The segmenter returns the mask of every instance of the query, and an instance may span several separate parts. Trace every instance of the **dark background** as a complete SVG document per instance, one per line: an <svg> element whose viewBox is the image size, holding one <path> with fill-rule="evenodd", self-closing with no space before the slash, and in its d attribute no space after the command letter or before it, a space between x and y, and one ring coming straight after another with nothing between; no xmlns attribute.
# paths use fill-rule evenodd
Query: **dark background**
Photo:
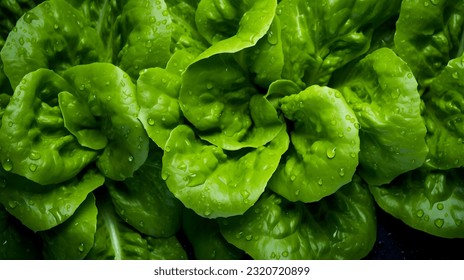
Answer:
<svg viewBox="0 0 464 280"><path fill-rule="evenodd" d="M406 225L401 221L395 218L378 208L377 211L378 232L377 241L372 251L365 259L374 260L448 260L454 259L464 260L464 239L449 239L433 236L414 229Z"/></svg>

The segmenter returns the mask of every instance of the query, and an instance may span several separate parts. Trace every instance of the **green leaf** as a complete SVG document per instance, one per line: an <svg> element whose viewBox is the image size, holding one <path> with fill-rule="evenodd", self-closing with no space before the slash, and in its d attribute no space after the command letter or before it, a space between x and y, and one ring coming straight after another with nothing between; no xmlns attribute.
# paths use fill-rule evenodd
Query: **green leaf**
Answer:
<svg viewBox="0 0 464 280"><path fill-rule="evenodd" d="M275 17L270 27L265 36L262 37L256 44L256 45L245 49L237 53L236 57L239 62L250 74L249 74L252 78L253 83L263 88L267 88L275 81L281 79L284 64L283 47L281 36L281 23L278 17Z"/></svg>
<svg viewBox="0 0 464 280"><path fill-rule="evenodd" d="M463 221L464 213L464 180L462 168L451 169L442 171L424 167L406 173L400 176L390 184L382 186L370 186L370 189L378 205L388 213L401 220L406 224L411 227L429 234L446 238L464 238L464 225Z"/></svg>
<svg viewBox="0 0 464 280"><path fill-rule="evenodd" d="M120 67L132 77L137 78L140 70L152 67L164 67L168 61L171 55L170 49L171 41L171 18L169 15L167 7L164 1L140 0L128 0L124 6L120 16L118 17L117 28L118 35L122 38L117 41L121 44L115 49L119 51L117 61L113 60L114 63Z"/></svg>
<svg viewBox="0 0 464 280"><path fill-rule="evenodd" d="M464 67L463 63L464 56L451 60L439 75L431 82L429 90L423 94L423 98L425 105L424 116L427 129L426 142L429 149L429 153L426 160L428 164L438 169L448 169L460 167L464 166L464 130L463 121L464 95L462 89L464 83L460 77L464 77Z"/></svg>
<svg viewBox="0 0 464 280"><path fill-rule="evenodd" d="M187 260L187 254L182 245L176 237L172 236L167 238L159 238L147 237L148 246L149 254L148 259L153 260Z"/></svg>
<svg viewBox="0 0 464 280"><path fill-rule="evenodd" d="M332 72L366 53L369 48L373 30L385 21L397 13L401 0L389 1L385 0L379 1L359 1L353 0L323 1L281 0L277 9L277 15L283 24L282 36L285 64L283 69L282 78L292 80L304 87L314 84L326 85L329 80Z"/></svg>
<svg viewBox="0 0 464 280"><path fill-rule="evenodd" d="M342 186L350 182L358 164L358 156L360 144L357 120L353 112L344 99L340 92L331 88L314 85L299 93L284 97L280 100L282 113L290 122L291 145L268 184L269 188L289 200L293 201L314 202L337 191Z"/></svg>
<svg viewBox="0 0 464 280"><path fill-rule="evenodd" d="M202 260L230 260L241 259L246 255L243 251L237 248L225 240L220 231L217 219L209 219L199 216L194 212L190 210L185 210L183 218L183 230L186 235L188 240L192 246L195 259Z"/></svg>
<svg viewBox="0 0 464 280"><path fill-rule="evenodd" d="M149 139L142 125L138 119L139 107L136 97L136 87L132 82L128 74L119 68L109 63L94 63L73 67L64 72L63 76L75 89L72 94L67 92L61 92L58 97L61 110L63 114L64 125L78 140L81 145L93 149L103 149L96 162L98 167L106 177L115 180L123 180L132 176L134 172L147 160Z"/></svg>
<svg viewBox="0 0 464 280"><path fill-rule="evenodd" d="M168 9L172 24L171 25L171 52L174 56L178 50L184 50L195 53L201 52L208 48L209 44L201 35L197 28L195 20L195 15L198 5L199 0L193 0L189 1L181 0L165 0Z"/></svg>
<svg viewBox="0 0 464 280"><path fill-rule="evenodd" d="M359 174L370 184L379 185L387 183L400 174L419 167L423 164L428 151L425 141L426 128L421 113L421 100L413 74L407 64L390 49L386 48L381 48L366 56L358 62L337 73L337 78L332 80L332 85L342 93L349 105L353 109L360 124L360 130L361 148L359 157L360 163Z"/></svg>
<svg viewBox="0 0 464 280"><path fill-rule="evenodd" d="M147 237L141 234L122 220L115 211L109 197L106 192L102 192L97 195L97 205L98 209L97 224L97 231L95 235L95 241L94 245L86 257L86 259L99 260L137 260L160 259L186 259L186 254L185 252L175 237L157 239L152 237Z"/></svg>
<svg viewBox="0 0 464 280"><path fill-rule="evenodd" d="M85 259L102 260L113 260L136 259L147 259L148 255L147 248L147 242L139 233L135 231L116 214L109 198L97 196L97 206L98 210L97 223L97 230L95 236L95 241L93 246L87 255Z"/></svg>
<svg viewBox="0 0 464 280"><path fill-rule="evenodd" d="M140 109L138 117L142 123L149 136L159 147L164 148L166 142L172 130L179 124L184 122L184 118L178 100L182 80L181 75L190 63L194 59L194 55L184 50L178 50L171 58L166 68L152 68L142 71L137 82L137 99L140 105Z"/></svg>
<svg viewBox="0 0 464 280"><path fill-rule="evenodd" d="M181 225L182 205L172 194L167 187L165 182L161 177L163 151L153 146L146 162L135 172L133 176L120 183L108 183L108 189L116 211L122 219L139 231L144 234L156 237L169 237L175 234L179 230Z"/></svg>
<svg viewBox="0 0 464 280"><path fill-rule="evenodd" d="M72 87L62 78L51 70L40 69L24 76L4 111L0 131L0 146L2 150L0 157L4 169L25 177L33 181L43 185L59 183L71 179L96 158L96 152L81 146L63 125L63 118L61 110L58 104L58 93L62 91L73 91Z"/></svg>
<svg viewBox="0 0 464 280"><path fill-rule="evenodd" d="M275 14L277 4L277 0L263 0L247 1L225 0L221 1L209 0L200 0L195 16L195 20L199 33L212 45L197 57L197 61L203 59L222 53L235 53L244 49L255 45L259 39L265 36L273 21Z"/></svg>
<svg viewBox="0 0 464 280"><path fill-rule="evenodd" d="M97 209L95 203L95 197L91 192L73 215L65 222L47 231L44 231L39 233L43 240L43 248L45 259L64 260L83 259L90 250L94 243L94 239L97 223Z"/></svg>
<svg viewBox="0 0 464 280"><path fill-rule="evenodd" d="M0 190L0 203L4 205L7 211L14 216L30 229L34 231L41 231L50 229L64 222L69 219L92 191L103 185L105 177L91 169L73 178L68 181L58 184L42 186L21 176L11 173L2 173L2 184Z"/></svg>
<svg viewBox="0 0 464 280"><path fill-rule="evenodd" d="M411 68L420 85L428 85L433 78L447 65L448 61L463 54L464 46L463 38L464 24L464 1L460 0L456 1L447 0L435 1L409 0L403 0L401 6L400 15L396 25L395 39L395 50L401 58L405 60Z"/></svg>
<svg viewBox="0 0 464 280"><path fill-rule="evenodd" d="M288 147L288 135L283 129L277 137L268 144L254 149L243 149L229 153L219 147L207 144L197 138L193 130L185 125L180 125L171 132L164 150L162 174L171 192L187 207L195 211L198 215L209 218L224 217L243 214L248 208L252 206L263 192L269 179L275 170L282 155Z"/></svg>
<svg viewBox="0 0 464 280"><path fill-rule="evenodd" d="M9 34L0 54L4 64L4 71L14 89L26 74L41 68L51 69L59 73L71 66L104 60L105 54L103 44L96 30L91 27L89 21L77 10L63 0L52 0L44 2L23 14Z"/></svg>
<svg viewBox="0 0 464 280"><path fill-rule="evenodd" d="M343 187L334 194L314 203L306 204L299 202L290 202L271 192L265 192L257 203L242 216L219 219L220 230L227 241L246 252L255 259L360 259L366 256L371 250L376 240L376 220L374 202L367 188L362 182L360 178L356 176L351 183Z"/></svg>
<svg viewBox="0 0 464 280"><path fill-rule="evenodd" d="M219 55L191 64L184 74L179 99L180 106L185 117L194 127L200 130L199 136L203 139L226 150L236 150L246 147L251 147L255 148L264 145L276 137L283 126L275 108L257 90L247 79L246 74L230 55Z"/></svg>

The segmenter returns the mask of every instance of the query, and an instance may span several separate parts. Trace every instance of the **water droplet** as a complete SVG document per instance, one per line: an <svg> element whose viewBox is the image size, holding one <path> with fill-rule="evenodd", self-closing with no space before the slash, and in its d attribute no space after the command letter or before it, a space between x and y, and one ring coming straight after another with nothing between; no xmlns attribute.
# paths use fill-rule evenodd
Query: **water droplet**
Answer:
<svg viewBox="0 0 464 280"><path fill-rule="evenodd" d="M80 243L78 246L78 251L80 252L84 252L85 248L85 247L84 243Z"/></svg>
<svg viewBox="0 0 464 280"><path fill-rule="evenodd" d="M3 167L6 171L11 171L13 168L13 164L10 158L5 159L2 163Z"/></svg>
<svg viewBox="0 0 464 280"><path fill-rule="evenodd" d="M130 162L133 162L134 160L134 158L131 154L128 158L129 163Z"/></svg>
<svg viewBox="0 0 464 280"><path fill-rule="evenodd" d="M290 181L292 181L292 182L296 180L296 175L291 175L290 177Z"/></svg>
<svg viewBox="0 0 464 280"><path fill-rule="evenodd" d="M323 182L322 178L320 178L317 183L318 183L319 186L322 186Z"/></svg>
<svg viewBox="0 0 464 280"><path fill-rule="evenodd" d="M329 147L329 150L328 148L326 152L327 158L332 159L335 157L336 153L336 147L335 147L331 149Z"/></svg>
<svg viewBox="0 0 464 280"><path fill-rule="evenodd" d="M276 33L272 30L269 30L268 34L267 35L267 39L268 43L272 45L276 45L278 42L278 37Z"/></svg>
<svg viewBox="0 0 464 280"><path fill-rule="evenodd" d="M58 24L54 24L54 29L57 30L59 29L59 25Z"/></svg>
<svg viewBox="0 0 464 280"><path fill-rule="evenodd" d="M285 251L283 252L282 253L283 258L284 257L288 257L288 253L289 252Z"/></svg>
<svg viewBox="0 0 464 280"><path fill-rule="evenodd" d="M139 225L142 229L144 227L144 223L145 222L141 221L140 220Z"/></svg>
<svg viewBox="0 0 464 280"><path fill-rule="evenodd" d="M12 200L8 202L8 206L12 209L16 208L19 204L19 202L14 200Z"/></svg>
<svg viewBox="0 0 464 280"><path fill-rule="evenodd" d="M155 120L152 118L148 118L147 122L150 126L154 126L155 124Z"/></svg>
<svg viewBox="0 0 464 280"><path fill-rule="evenodd" d="M210 210L206 210L204 213L204 217L205 216L207 217L211 215L211 211Z"/></svg>
<svg viewBox="0 0 464 280"><path fill-rule="evenodd" d="M439 210L443 210L444 209L444 205L442 203L438 203L437 205L437 209Z"/></svg>
<svg viewBox="0 0 464 280"><path fill-rule="evenodd" d="M339 172L339 176L341 177L345 176L345 173L344 168L340 168Z"/></svg>
<svg viewBox="0 0 464 280"><path fill-rule="evenodd" d="M441 2L438 0L430 0L430 1L433 5L437 5Z"/></svg>
<svg viewBox="0 0 464 280"><path fill-rule="evenodd" d="M459 73L458 72L454 72L453 74L452 72L452 77L455 79L459 79Z"/></svg>
<svg viewBox="0 0 464 280"><path fill-rule="evenodd" d="M214 87L213 83L209 82L206 84L206 88L209 90L210 90Z"/></svg>
<svg viewBox="0 0 464 280"><path fill-rule="evenodd" d="M41 158L41 157L40 153L36 152L35 153L34 151L30 153L29 158L33 160L37 160Z"/></svg>
<svg viewBox="0 0 464 280"><path fill-rule="evenodd" d="M440 218L439 218L435 220L434 223L437 228L442 228L444 224L444 220Z"/></svg>
<svg viewBox="0 0 464 280"><path fill-rule="evenodd" d="M241 194L243 198L248 198L250 194L247 190L243 190L242 192L241 190Z"/></svg>
<svg viewBox="0 0 464 280"><path fill-rule="evenodd" d="M29 165L29 169L31 172L35 172L37 169L37 165L35 164L31 164Z"/></svg>
<svg viewBox="0 0 464 280"><path fill-rule="evenodd" d="M356 153L352 152L351 154L350 152L350 156L353 158L357 157L356 156Z"/></svg>
<svg viewBox="0 0 464 280"><path fill-rule="evenodd" d="M420 209L417 211L416 210L416 215L417 217L422 218L424 214L424 211Z"/></svg>
<svg viewBox="0 0 464 280"><path fill-rule="evenodd" d="M239 232L234 236L238 239L239 239L243 237L243 232Z"/></svg>
<svg viewBox="0 0 464 280"><path fill-rule="evenodd" d="M248 241L251 241L253 239L253 235L249 234L251 235L248 235L244 238Z"/></svg>

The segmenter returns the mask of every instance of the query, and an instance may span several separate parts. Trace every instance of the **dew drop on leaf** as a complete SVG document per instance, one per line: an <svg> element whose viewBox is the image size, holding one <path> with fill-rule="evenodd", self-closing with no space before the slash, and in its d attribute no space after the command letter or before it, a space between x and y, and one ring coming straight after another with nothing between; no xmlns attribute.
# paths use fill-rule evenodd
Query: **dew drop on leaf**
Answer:
<svg viewBox="0 0 464 280"><path fill-rule="evenodd" d="M80 243L78 246L78 251L80 252L84 252L85 248L85 247L84 243Z"/></svg>
<svg viewBox="0 0 464 280"><path fill-rule="evenodd" d="M335 157L336 153L336 147L335 147L331 149L329 149L331 148L327 149L326 154L327 158L332 159Z"/></svg>
<svg viewBox="0 0 464 280"><path fill-rule="evenodd" d="M150 117L147 121L147 122L150 126L154 126L155 124L155 120L151 118Z"/></svg>
<svg viewBox="0 0 464 280"><path fill-rule="evenodd" d="M444 224L444 220L440 218L439 218L435 220L434 223L437 228L442 228Z"/></svg>
<svg viewBox="0 0 464 280"><path fill-rule="evenodd" d="M16 208L19 204L19 202L12 200L8 202L8 206L12 209Z"/></svg>
<svg viewBox="0 0 464 280"><path fill-rule="evenodd" d="M31 152L29 156L29 158L33 160L37 160L41 158L41 157L40 153L36 152Z"/></svg>
<svg viewBox="0 0 464 280"><path fill-rule="evenodd" d="M416 211L416 215L418 218L422 218L424 215L424 211L421 209L420 209Z"/></svg>
<svg viewBox="0 0 464 280"><path fill-rule="evenodd" d="M4 160L3 163L3 167L5 170L6 171L11 171L13 168L13 164L10 158L8 158Z"/></svg>
<svg viewBox="0 0 464 280"><path fill-rule="evenodd" d="M37 165L35 164L31 164L29 165L29 169L31 172L35 172L37 169Z"/></svg>

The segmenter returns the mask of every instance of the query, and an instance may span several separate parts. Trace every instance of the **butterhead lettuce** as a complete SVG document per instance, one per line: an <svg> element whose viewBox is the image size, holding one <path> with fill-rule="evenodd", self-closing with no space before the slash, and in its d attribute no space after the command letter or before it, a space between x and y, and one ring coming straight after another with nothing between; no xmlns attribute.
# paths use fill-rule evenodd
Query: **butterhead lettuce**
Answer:
<svg viewBox="0 0 464 280"><path fill-rule="evenodd" d="M377 209L381 209L415 230L441 238L463 238L463 173L464 153L463 98L464 2L447 0L342 1L272 0L59 0L0 0L0 259L217 259L363 259L370 253L377 239Z"/></svg>

